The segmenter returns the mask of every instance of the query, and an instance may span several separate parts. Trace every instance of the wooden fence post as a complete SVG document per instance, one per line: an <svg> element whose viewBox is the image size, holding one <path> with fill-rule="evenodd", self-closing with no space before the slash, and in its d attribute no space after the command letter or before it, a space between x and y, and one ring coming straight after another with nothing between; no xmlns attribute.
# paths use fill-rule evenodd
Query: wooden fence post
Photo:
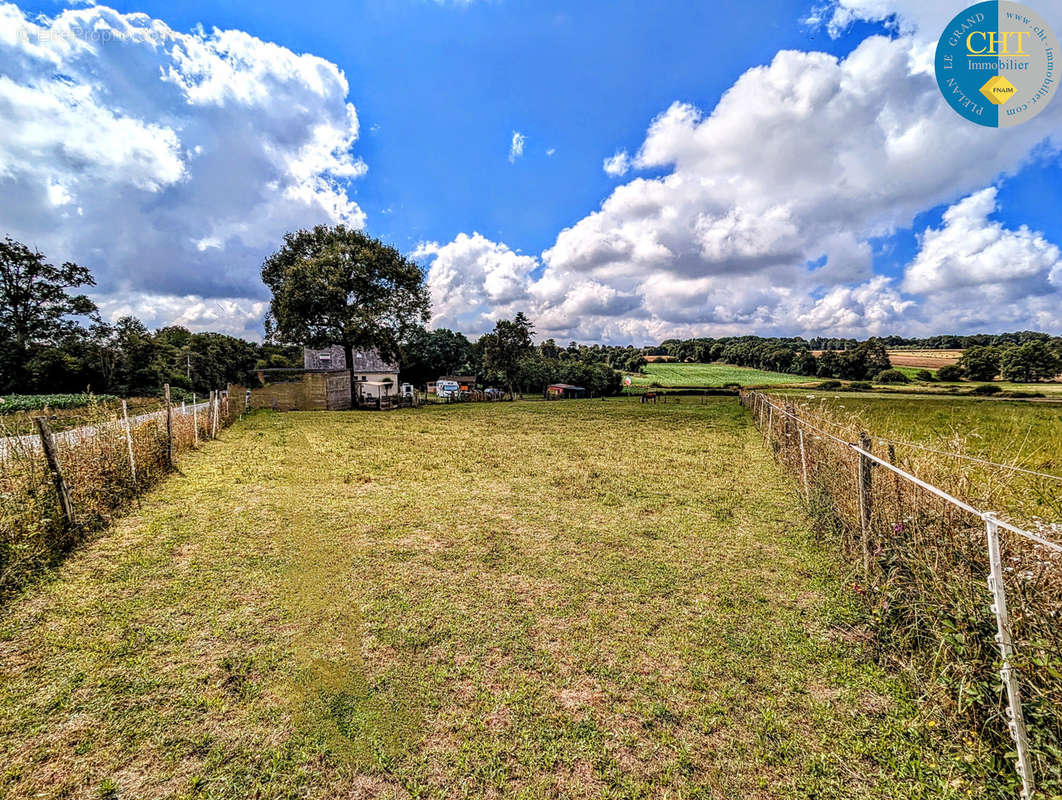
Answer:
<svg viewBox="0 0 1062 800"><path fill-rule="evenodd" d="M216 390L212 392L212 425L211 438L217 439L218 417L220 404L219 403L219 394Z"/></svg>
<svg viewBox="0 0 1062 800"><path fill-rule="evenodd" d="M132 481L135 492L136 482L136 470L130 421L129 420L126 400L122 399L122 406L125 434Z"/></svg>
<svg viewBox="0 0 1062 800"><path fill-rule="evenodd" d="M803 431L798 422L797 427L803 482L805 498L806 502L810 503L810 492L808 474L806 451Z"/></svg>
<svg viewBox="0 0 1062 800"><path fill-rule="evenodd" d="M172 409L170 391L170 386L168 383L164 385L164 391L166 407L166 422L167 444L167 462L169 467L172 468L174 463L173 452Z"/></svg>
<svg viewBox="0 0 1062 800"><path fill-rule="evenodd" d="M34 420L39 432L45 457L52 476L66 526L71 529L75 524L75 517L74 506L71 495L62 474L58 460L53 436L47 418L43 416L36 416Z"/></svg>
<svg viewBox="0 0 1062 800"><path fill-rule="evenodd" d="M871 527L872 495L871 461L860 451L858 462L858 478L860 517L864 574L865 580L869 580L871 555L869 536ZM860 448L869 453L872 447L871 438L864 432L860 432Z"/></svg>

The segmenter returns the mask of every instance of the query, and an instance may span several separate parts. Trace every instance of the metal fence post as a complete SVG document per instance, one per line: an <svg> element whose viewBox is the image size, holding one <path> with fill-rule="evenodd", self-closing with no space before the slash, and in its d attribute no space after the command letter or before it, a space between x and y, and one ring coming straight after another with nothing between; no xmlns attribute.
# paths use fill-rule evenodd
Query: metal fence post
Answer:
<svg viewBox="0 0 1062 800"><path fill-rule="evenodd" d="M132 480L135 491L136 481L136 470L130 422L128 417L127 402L123 398L122 403L122 407L125 435Z"/></svg>
<svg viewBox="0 0 1062 800"><path fill-rule="evenodd" d="M74 506L70 492L62 474L58 460L53 435L46 417L38 416L33 418L39 432L45 457L51 473L65 523L68 528L73 528L75 524L75 517Z"/></svg>
<svg viewBox="0 0 1062 800"><path fill-rule="evenodd" d="M1008 704L1008 727L1015 744L1018 759L1015 766L1022 782L1022 798L1030 800L1035 792L1035 782L1028 750L1027 734L1021 704L1020 691L1015 670L1012 664L1013 648L1009 617L1007 608L1001 558L998 525L992 514L986 513L984 517L987 539L990 568L988 586L993 598L992 610L996 618L998 631L996 639L1001 654L1002 666L1000 673L1007 694Z"/></svg>

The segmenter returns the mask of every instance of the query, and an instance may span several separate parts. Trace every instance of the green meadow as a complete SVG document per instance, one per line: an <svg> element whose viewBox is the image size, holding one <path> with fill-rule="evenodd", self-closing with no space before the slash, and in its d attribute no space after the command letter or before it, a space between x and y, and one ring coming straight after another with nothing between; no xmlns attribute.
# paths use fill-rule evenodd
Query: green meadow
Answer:
<svg viewBox="0 0 1062 800"><path fill-rule="evenodd" d="M256 413L181 460L180 471L143 497L142 505L73 553L56 569L7 605L0 619L0 796L14 798L419 798L446 797L922 798L986 796L979 772L983 754L975 737L953 742L899 674L877 664L844 586L851 566L813 536L789 479L770 458L747 413L731 398L705 398L703 404L644 405L624 400L443 406L387 413Z"/></svg>

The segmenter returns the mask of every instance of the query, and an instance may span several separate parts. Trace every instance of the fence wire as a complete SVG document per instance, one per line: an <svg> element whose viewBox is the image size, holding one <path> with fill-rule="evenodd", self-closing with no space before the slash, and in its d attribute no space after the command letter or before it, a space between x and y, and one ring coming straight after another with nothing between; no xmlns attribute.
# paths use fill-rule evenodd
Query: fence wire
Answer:
<svg viewBox="0 0 1062 800"><path fill-rule="evenodd" d="M837 422L803 413L795 405L752 391L742 393L741 403L751 411L774 457L798 477L805 502L822 529L836 534L858 577L852 588L867 602L878 646L885 652L906 654L943 691L943 698L957 722L982 734L993 745L999 767L1012 758L1017 787L1026 799L1034 796L1039 775L1041 790L1056 794L1062 789L1062 641L1057 620L1062 608L1062 546L1046 536L1003 519L897 465L891 448L887 459L872 451L872 439L864 433L851 442L826 428L843 429ZM1028 471L1047 480L1057 477Z"/></svg>
<svg viewBox="0 0 1062 800"><path fill-rule="evenodd" d="M85 417L93 417L91 424L54 432L43 411L33 417L39 434L0 436L0 599L19 589L88 534L110 523L114 515L172 470L174 456L217 436L217 431L233 422L247 409L242 387L230 387L230 392L214 391L206 402L183 406L162 404L150 411L130 415L126 408L100 407L86 410ZM0 435L6 422L0 417Z"/></svg>

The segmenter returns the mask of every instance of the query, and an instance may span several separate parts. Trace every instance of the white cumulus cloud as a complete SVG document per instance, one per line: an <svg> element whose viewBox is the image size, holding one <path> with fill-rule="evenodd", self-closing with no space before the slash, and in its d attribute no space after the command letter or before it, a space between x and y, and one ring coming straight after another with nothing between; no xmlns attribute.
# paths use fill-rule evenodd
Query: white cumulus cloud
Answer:
<svg viewBox="0 0 1062 800"><path fill-rule="evenodd" d="M413 257L432 260L427 282L432 302L433 326L447 327L475 335L484 332L493 326L493 321L500 316L509 316L522 309L527 300L530 274L538 265L537 258L516 253L505 245L493 242L474 232L471 236L461 233L451 242L443 245L433 242L421 243L413 253Z"/></svg>
<svg viewBox="0 0 1062 800"><path fill-rule="evenodd" d="M603 169L609 175L615 177L620 177L626 174L630 168L630 159L629 154L625 151L617 151L614 155L605 159L603 163Z"/></svg>
<svg viewBox="0 0 1062 800"><path fill-rule="evenodd" d="M951 326L963 330L982 323L977 300L938 320L924 298L929 288L912 277L902 285L873 271L871 241L912 225L917 214L958 200L1024 167L1035 147L1062 147L1062 103L1056 103L1031 123L1004 131L978 127L961 120L941 97L931 70L932 46L913 35L867 37L845 59L818 52L781 51L768 64L745 71L709 114L689 104L675 103L652 121L641 147L632 156L622 152L606 161L606 171L617 175L630 168L668 171L661 177L634 179L615 188L597 210L562 231L541 257L542 268L528 278L529 311L539 318L542 332L562 336L650 339L657 335L717 335L729 333L829 333L856 335L922 331ZM876 12L864 3L863 17Z"/></svg>
<svg viewBox="0 0 1062 800"><path fill-rule="evenodd" d="M0 200L1 233L35 246L54 260L75 260L94 270L103 309L136 313L150 321L187 320L190 325L246 330L246 310L256 313L266 291L257 277L262 258L280 244L284 231L323 222L363 226L365 214L347 194L346 182L363 174L367 167L351 152L358 135L358 121L345 76L334 64L312 55L301 55L238 31L178 32L142 13L123 14L102 5L64 10L53 18L29 17L11 3L0 5Z"/></svg>
<svg viewBox="0 0 1062 800"><path fill-rule="evenodd" d="M997 188L989 187L960 200L944 212L941 228L928 228L920 238L920 250L906 271L902 285L904 291L925 296L926 315L930 313L939 321L968 327L973 322L994 328L1016 326L1053 330L1062 329L1062 251L1042 235L1023 225L1013 229L990 217L998 210Z"/></svg>

